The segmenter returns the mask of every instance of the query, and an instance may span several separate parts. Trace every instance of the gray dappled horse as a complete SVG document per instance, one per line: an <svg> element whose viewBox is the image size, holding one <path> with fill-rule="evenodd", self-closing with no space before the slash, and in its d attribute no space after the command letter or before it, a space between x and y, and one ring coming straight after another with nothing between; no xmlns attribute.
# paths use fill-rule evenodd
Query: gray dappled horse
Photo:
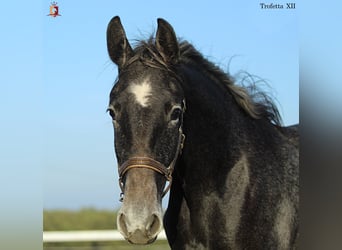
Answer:
<svg viewBox="0 0 342 250"><path fill-rule="evenodd" d="M108 110L113 120L115 131L115 149L119 167L120 185L124 194L123 203L117 218L118 229L129 242L136 244L147 244L153 242L164 225L169 243L172 249L295 249L298 233L298 202L299 198L298 159L298 126L281 127L279 114L275 106L267 95L260 91L253 94L243 87L235 85L232 78L206 59L188 42L178 40L171 25L162 19L158 19L158 26L156 37L139 43L135 48L131 47L127 39L119 17L114 17L109 23L107 31L107 45L110 58L118 67L119 73L118 78L111 92ZM162 213L161 202L163 196L171 186L169 204L162 224Z"/></svg>

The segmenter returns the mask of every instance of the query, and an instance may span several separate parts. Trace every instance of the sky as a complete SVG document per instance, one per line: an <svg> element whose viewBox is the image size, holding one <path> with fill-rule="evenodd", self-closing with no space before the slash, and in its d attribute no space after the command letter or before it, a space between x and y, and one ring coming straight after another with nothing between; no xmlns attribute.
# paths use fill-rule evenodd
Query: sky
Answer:
<svg viewBox="0 0 342 250"><path fill-rule="evenodd" d="M106 46L106 32L107 24L113 16L119 15L126 31L127 37L133 42L137 39L146 38L156 30L158 17L164 18L173 26L177 36L192 43L206 57L234 76L243 70L265 79L269 86L268 90L276 99L285 125L299 123L298 26L298 11L285 9L271 10L262 9L258 1L196 1L133 1L70 1L62 0L58 2L60 16L54 18L49 15L50 1L43 1L34 13L39 25L35 27L25 27L25 21L18 22L21 32L15 32L13 39L6 42L12 48L2 47L2 52L8 62L1 62L1 67L5 69L11 60L19 66L9 69L2 82L7 82L10 77L21 84L16 87L5 85L6 91L2 93L2 99L14 111L7 115L15 122L1 124L1 131L13 131L2 135L9 143L2 146L14 166L25 166L19 177L13 172L9 178L25 179L38 176L42 181L35 185L41 191L43 209L78 209L84 207L94 207L102 209L114 209L119 207L119 190L116 160L114 153L114 143L112 123L106 111L109 93L117 76L117 68L109 59ZM17 53L17 47L29 54L22 61L10 56ZM26 82L25 74L35 72L32 82ZM30 165L42 167L40 171L31 173ZM13 10L24 16L25 11L12 6ZM32 40L26 48L25 36ZM30 200L23 192L23 196L29 204ZM17 98L8 98L13 95Z"/></svg>

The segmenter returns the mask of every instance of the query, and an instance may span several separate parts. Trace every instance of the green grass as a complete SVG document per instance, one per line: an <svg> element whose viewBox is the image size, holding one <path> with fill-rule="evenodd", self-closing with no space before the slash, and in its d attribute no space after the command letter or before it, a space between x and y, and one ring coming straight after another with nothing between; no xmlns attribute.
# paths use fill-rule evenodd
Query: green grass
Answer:
<svg viewBox="0 0 342 250"><path fill-rule="evenodd" d="M116 211L104 210L100 210L92 208L86 208L75 211L67 210L44 210L43 215L43 231L54 231L77 230L95 230L116 229Z"/></svg>

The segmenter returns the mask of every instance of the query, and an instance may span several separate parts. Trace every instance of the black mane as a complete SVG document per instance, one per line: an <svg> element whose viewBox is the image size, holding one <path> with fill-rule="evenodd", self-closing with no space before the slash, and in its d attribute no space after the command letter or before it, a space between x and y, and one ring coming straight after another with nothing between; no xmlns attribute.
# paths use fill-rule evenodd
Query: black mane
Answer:
<svg viewBox="0 0 342 250"><path fill-rule="evenodd" d="M177 63L181 63L195 65L202 68L208 75L227 87L227 91L231 93L240 107L251 117L255 119L265 119L278 126L282 126L282 120L277 107L271 97L266 93L258 88L257 83L252 75L245 73L246 77L242 81L248 78L249 84L245 86L237 85L232 77L206 58L187 41L179 41L180 55ZM176 76L176 66L165 61L162 54L157 48L153 37L151 37L147 40L138 41L138 43L134 50L134 56L127 62L126 66L138 60L148 66L157 68L171 72Z"/></svg>

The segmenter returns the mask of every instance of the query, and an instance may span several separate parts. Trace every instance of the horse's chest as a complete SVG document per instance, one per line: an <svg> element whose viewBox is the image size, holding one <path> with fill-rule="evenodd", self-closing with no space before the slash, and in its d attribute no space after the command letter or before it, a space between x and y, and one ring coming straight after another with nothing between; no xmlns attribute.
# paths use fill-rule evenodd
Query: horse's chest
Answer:
<svg viewBox="0 0 342 250"><path fill-rule="evenodd" d="M245 193L249 184L248 162L245 156L241 156L228 174L223 188L225 191L223 195L218 192L202 192L206 190L188 189L184 186L186 194L191 190L186 199L184 199L181 208L179 228L182 232L181 234L183 238L185 249L236 249L235 244L241 218L241 209L244 203Z"/></svg>

